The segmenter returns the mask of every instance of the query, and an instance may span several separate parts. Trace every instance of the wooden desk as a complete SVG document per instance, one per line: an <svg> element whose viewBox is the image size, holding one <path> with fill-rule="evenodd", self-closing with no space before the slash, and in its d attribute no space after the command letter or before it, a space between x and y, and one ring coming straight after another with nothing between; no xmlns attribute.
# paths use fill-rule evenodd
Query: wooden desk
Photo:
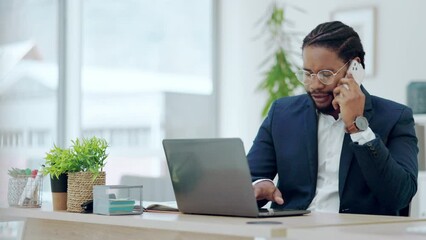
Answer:
<svg viewBox="0 0 426 240"><path fill-rule="evenodd" d="M288 229L287 234L287 239L302 239L329 240L334 239L357 240L385 239L388 240L418 240L426 240L426 233L413 232L413 228L419 227L426 228L426 219L423 221L391 223L368 224L356 225L336 226L316 228L302 228Z"/></svg>
<svg viewBox="0 0 426 240"><path fill-rule="evenodd" d="M27 219L22 238L31 240L46 239L62 240L71 239L97 239L101 240L116 239L222 239L248 239L261 238L266 239L286 237L290 232L292 237L299 232L292 232L292 229L308 230L312 228L321 228L356 225L393 223L422 221L421 219L398 217L362 215L323 213L312 213L306 216L261 219L214 216L190 215L171 213L145 213L141 215L121 216L108 216L51 211L52 208L32 209L0 207L0 219L6 217L10 218ZM271 222L276 222L280 224L248 224L248 222Z"/></svg>

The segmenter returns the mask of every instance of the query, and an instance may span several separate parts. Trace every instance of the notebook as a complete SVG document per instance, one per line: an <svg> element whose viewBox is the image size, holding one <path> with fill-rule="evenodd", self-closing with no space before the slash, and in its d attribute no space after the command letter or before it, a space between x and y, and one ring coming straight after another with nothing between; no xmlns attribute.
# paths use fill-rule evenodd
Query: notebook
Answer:
<svg viewBox="0 0 426 240"><path fill-rule="evenodd" d="M243 144L239 138L218 138L214 139L163 139L163 145L178 208L182 213L195 214L219 215L248 217L270 217L303 215L311 212L307 210L258 209L252 186L252 182Z"/></svg>

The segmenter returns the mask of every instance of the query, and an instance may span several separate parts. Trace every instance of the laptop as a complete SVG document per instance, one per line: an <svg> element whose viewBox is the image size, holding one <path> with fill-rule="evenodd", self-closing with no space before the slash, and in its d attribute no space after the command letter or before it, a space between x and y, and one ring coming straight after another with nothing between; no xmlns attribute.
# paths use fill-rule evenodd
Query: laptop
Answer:
<svg viewBox="0 0 426 240"><path fill-rule="evenodd" d="M180 212L190 214L220 215L246 217L276 217L301 215L310 213L310 210L264 209L259 209L255 198L248 164L243 144L240 138L216 138L214 139L164 139L163 144L172 183L178 208Z"/></svg>

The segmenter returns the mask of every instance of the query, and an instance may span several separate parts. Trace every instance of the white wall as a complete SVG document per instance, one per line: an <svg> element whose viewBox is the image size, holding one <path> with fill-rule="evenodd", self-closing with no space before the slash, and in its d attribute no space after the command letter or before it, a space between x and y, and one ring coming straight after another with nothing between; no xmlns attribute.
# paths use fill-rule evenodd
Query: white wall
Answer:
<svg viewBox="0 0 426 240"><path fill-rule="evenodd" d="M307 13L303 14L289 9L288 16L305 35L317 25L330 20L332 11L372 6L376 8L376 27L375 74L364 81L364 85L371 94L381 96L402 103L406 103L406 87L410 81L419 79L426 81L425 61L426 51L426 29L422 26L426 21L426 15L424 11L426 7L426 1L420 0L391 1L377 0L349 1L333 0L289 0L285 2L304 9ZM259 67L260 62L266 57L264 42L252 40L258 31L254 26L256 21L263 15L270 1L252 0L220 0L219 5L219 89L219 135L226 137L233 136L242 138L248 150L262 120L260 114L266 95L255 90L262 77Z"/></svg>
<svg viewBox="0 0 426 240"><path fill-rule="evenodd" d="M260 113L266 95L255 90L261 78L261 74L258 67L264 56L262 55L263 47L263 43L259 41L254 41L253 37L257 34L254 24L260 17L267 5L267 1L246 0L220 0L218 15L219 21L219 52L218 56L219 82L218 96L219 102L219 136L226 137L242 137L247 151L250 146L262 119Z"/></svg>

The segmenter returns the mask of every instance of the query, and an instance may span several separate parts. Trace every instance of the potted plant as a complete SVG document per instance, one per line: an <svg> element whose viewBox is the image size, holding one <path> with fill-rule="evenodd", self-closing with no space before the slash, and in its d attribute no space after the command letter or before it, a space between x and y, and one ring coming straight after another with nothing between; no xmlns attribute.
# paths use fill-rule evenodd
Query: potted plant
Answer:
<svg viewBox="0 0 426 240"><path fill-rule="evenodd" d="M70 149L63 149L55 145L46 155L45 158L45 163L42 170L43 175L47 175L50 174L53 209L55 211L67 209L67 185L68 175L67 177L68 170L67 166L68 162L73 161L73 156Z"/></svg>
<svg viewBox="0 0 426 240"><path fill-rule="evenodd" d="M68 175L68 188L67 207L67 211L76 212L83 212L82 204L93 199L93 185L105 185L105 179L106 175L103 169L106 163L106 159L108 155L106 151L108 147L106 140L95 137L89 138L77 139L72 142L71 150L74 160L67 163Z"/></svg>
<svg viewBox="0 0 426 240"><path fill-rule="evenodd" d="M290 24L290 21L285 18L285 10L283 5L279 5L276 0L268 9L266 15L266 20L262 21L266 29L262 29L262 33L261 37L267 37L267 44L270 48L271 56L264 60L262 66L272 62L272 64L266 72L265 77L258 86L258 90L265 91L268 93L268 98L262 111L262 116L266 116L273 101L279 98L292 95L296 89L303 85L298 81L295 72L300 68L291 59L291 54L295 54L291 49L292 38L297 37L298 33L285 30L286 25ZM296 10L303 12L304 11L294 6ZM266 31L268 34L262 34Z"/></svg>
<svg viewBox="0 0 426 240"><path fill-rule="evenodd" d="M106 163L106 159L108 155L106 151L108 147L107 141L101 138L93 137L73 140L70 148L63 149L59 147L55 146L46 154L43 175L51 174L52 195L55 209L55 196L59 196L54 191L54 184L63 177L67 181L66 185L67 191L65 194L66 198L66 210L73 212L83 212L81 205L87 201L92 200L93 196L93 185L105 185L105 172L102 171Z"/></svg>

